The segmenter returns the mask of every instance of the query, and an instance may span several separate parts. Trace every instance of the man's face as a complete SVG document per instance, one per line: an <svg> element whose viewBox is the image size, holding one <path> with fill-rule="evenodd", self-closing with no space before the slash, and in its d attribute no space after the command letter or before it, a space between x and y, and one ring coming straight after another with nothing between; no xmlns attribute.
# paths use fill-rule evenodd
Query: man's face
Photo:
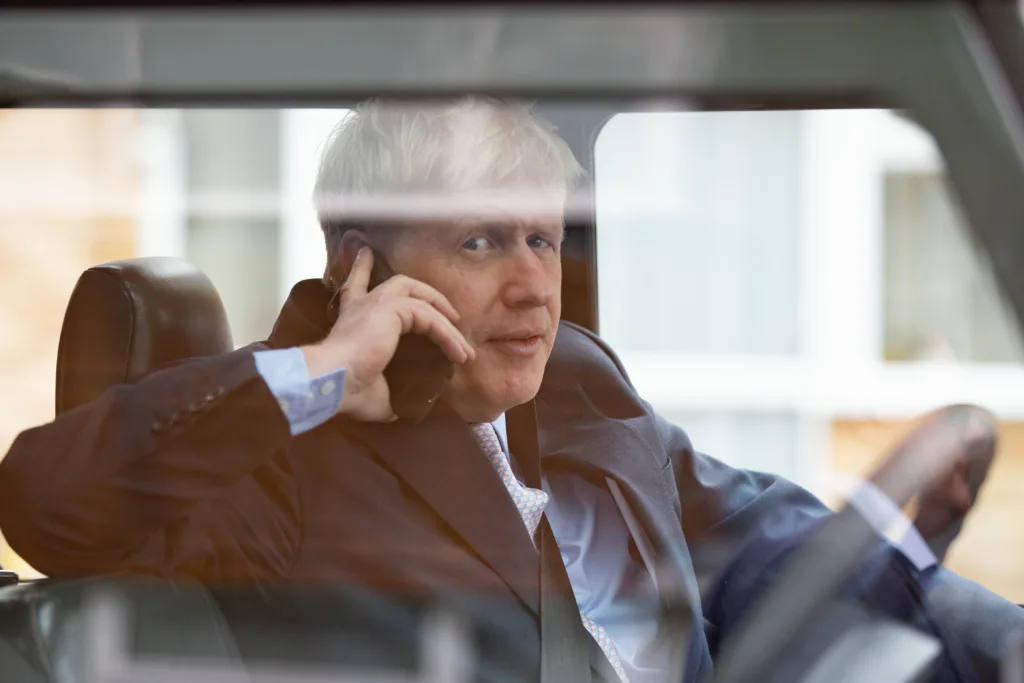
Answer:
<svg viewBox="0 0 1024 683"><path fill-rule="evenodd" d="M476 210L472 218L406 229L387 252L391 267L396 271L429 284L446 296L461 316L457 326L476 352L475 360L457 368L444 398L461 417L471 422L491 421L506 410L530 400L537 394L554 341L560 317L561 289L562 196L551 196L549 208L518 217L504 210Z"/></svg>

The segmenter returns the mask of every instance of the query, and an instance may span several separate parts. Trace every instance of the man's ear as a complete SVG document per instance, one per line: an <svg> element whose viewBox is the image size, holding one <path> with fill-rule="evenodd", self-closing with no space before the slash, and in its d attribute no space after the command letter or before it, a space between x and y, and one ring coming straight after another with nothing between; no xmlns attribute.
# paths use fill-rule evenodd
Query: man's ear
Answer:
<svg viewBox="0 0 1024 683"><path fill-rule="evenodd" d="M361 230L351 229L343 233L338 250L334 255L333 262L328 264L328 270L329 274L339 286L347 279L356 256L361 247L370 245L366 235Z"/></svg>

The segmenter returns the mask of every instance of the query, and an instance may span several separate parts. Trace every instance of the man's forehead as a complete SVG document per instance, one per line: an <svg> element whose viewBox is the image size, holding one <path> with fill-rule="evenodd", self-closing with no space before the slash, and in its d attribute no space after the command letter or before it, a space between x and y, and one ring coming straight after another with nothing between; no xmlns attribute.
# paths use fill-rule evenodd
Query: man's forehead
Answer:
<svg viewBox="0 0 1024 683"><path fill-rule="evenodd" d="M503 209L490 211L484 210L469 212L454 218L405 222L405 225L432 228L435 235L456 234L461 235L469 229L482 228L491 233L512 233L535 230L561 230L564 225L563 214L557 210L546 212L521 212Z"/></svg>
<svg viewBox="0 0 1024 683"><path fill-rule="evenodd" d="M494 191L466 192L464 197L455 201L457 221L465 222L483 221L546 222L553 220L561 221L566 198L565 189L537 188L536 189L504 192Z"/></svg>
<svg viewBox="0 0 1024 683"><path fill-rule="evenodd" d="M464 209L462 213L446 212L430 217L422 216L391 223L392 227L399 229L405 236L414 236L412 241L420 244L447 242L449 238L464 239L469 230L482 229L489 235L527 233L535 230L550 233L564 230L564 218L560 205L548 206L546 210L539 207L528 210L503 205L484 207L476 206Z"/></svg>

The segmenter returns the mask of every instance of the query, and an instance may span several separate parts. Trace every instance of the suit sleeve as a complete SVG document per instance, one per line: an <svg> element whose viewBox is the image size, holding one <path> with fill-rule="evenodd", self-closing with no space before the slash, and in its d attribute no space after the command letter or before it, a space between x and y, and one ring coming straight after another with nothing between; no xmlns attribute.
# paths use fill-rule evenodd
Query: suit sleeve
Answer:
<svg viewBox="0 0 1024 683"><path fill-rule="evenodd" d="M13 549L40 572L59 577L123 571L192 576L218 582L283 576L293 559L298 537L298 496L287 453L291 437L288 421L257 370L251 351L242 350L222 356L188 361L149 375L135 384L112 387L99 398L19 435L0 465L0 527Z"/></svg>
<svg viewBox="0 0 1024 683"><path fill-rule="evenodd" d="M724 569L735 554L742 540L766 524L780 532L781 527L774 527L774 515L785 509L787 516L784 527L793 524L802 529L831 514L828 508L809 492L782 477L761 472L737 469L695 450L685 431L657 413L650 404L640 398L619 358L603 340L584 328L564 323L587 337L601 349L614 366L632 397L653 428L645 433L652 448L664 452L669 461L680 498L681 522L698 575L714 576Z"/></svg>

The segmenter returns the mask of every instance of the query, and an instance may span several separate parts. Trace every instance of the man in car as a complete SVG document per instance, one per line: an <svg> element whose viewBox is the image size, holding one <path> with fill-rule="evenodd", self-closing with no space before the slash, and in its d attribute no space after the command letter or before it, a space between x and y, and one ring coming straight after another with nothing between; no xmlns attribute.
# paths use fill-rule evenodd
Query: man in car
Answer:
<svg viewBox="0 0 1024 683"><path fill-rule="evenodd" d="M530 671L548 671L541 645L553 595L570 593L595 678L659 682L685 654L687 682L707 675L719 643L780 568L783 558L830 514L813 496L781 478L733 469L693 450L685 433L660 417L637 395L614 353L593 333L560 321L563 209L580 168L565 143L525 106L476 98L434 105L364 104L338 127L323 157L315 193L329 261L324 280L296 284L266 344L172 366L20 435L0 466L0 525L14 550L49 576L75 576L128 570L163 576L193 576L209 582L348 581L399 594L466 593L509 598L516 608L505 615L508 646L520 650ZM421 423L396 419L383 373L404 334L426 335L456 366L440 400ZM895 613L931 614L919 595L925 569L892 552L883 608ZM664 630L653 596L669 575L677 576L692 604L690 640ZM698 595L693 565L707 565L715 539L756 539L713 565L723 577L702 599ZM969 668L951 645L940 675L967 680ZM370 289L372 265L382 259L398 275Z"/></svg>

